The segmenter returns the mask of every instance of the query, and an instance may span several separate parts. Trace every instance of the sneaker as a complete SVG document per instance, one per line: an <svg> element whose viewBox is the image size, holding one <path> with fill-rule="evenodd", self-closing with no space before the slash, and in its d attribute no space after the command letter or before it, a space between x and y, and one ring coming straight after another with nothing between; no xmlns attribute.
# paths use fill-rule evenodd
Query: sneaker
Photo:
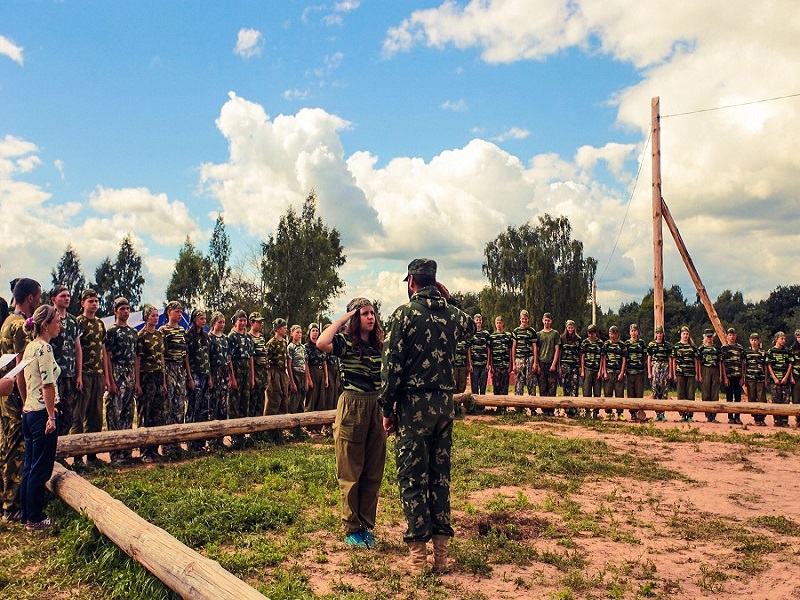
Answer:
<svg viewBox="0 0 800 600"><path fill-rule="evenodd" d="M362 530L362 536L363 540L368 548L372 549L377 547L377 542L376 540L369 530Z"/></svg>
<svg viewBox="0 0 800 600"><path fill-rule="evenodd" d="M692 421L693 423L693 417L691 416L687 416L686 419L686 421L691 423Z"/></svg>
<svg viewBox="0 0 800 600"><path fill-rule="evenodd" d="M344 541L346 545L353 547L369 548L367 541L364 538L362 530L350 533L346 536Z"/></svg>
<svg viewBox="0 0 800 600"><path fill-rule="evenodd" d="M38 522L33 522L29 521L25 524L27 528L33 530L43 530L51 528L51 522L50 518L46 518Z"/></svg>
<svg viewBox="0 0 800 600"><path fill-rule="evenodd" d="M626 421L626 418L624 414L620 413L617 416L617 420L620 421Z"/></svg>
<svg viewBox="0 0 800 600"><path fill-rule="evenodd" d="M605 416L605 420L610 421L614 419L613 414L609 413L608 412Z"/></svg>

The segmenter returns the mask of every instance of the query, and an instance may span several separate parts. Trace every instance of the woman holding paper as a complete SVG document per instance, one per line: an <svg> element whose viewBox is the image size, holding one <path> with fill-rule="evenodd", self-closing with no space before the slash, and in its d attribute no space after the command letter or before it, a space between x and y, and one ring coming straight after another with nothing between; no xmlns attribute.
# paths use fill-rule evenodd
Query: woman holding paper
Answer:
<svg viewBox="0 0 800 600"><path fill-rule="evenodd" d="M61 331L61 320L55 307L51 305L44 305L39 307L25 324L25 332L35 337L27 346L23 358L27 394L23 408L22 430L25 441L25 454L20 492L21 520L29 529L40 530L49 528L51 523L43 511L45 503L45 485L52 473L58 437L57 428L57 412L58 394L56 382L61 370L56 362L49 341Z"/></svg>

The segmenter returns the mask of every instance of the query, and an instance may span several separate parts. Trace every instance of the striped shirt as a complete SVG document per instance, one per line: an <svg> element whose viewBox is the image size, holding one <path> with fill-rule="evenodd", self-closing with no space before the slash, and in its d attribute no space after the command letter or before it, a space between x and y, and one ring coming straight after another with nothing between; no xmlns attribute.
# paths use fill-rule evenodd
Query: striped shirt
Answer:
<svg viewBox="0 0 800 600"><path fill-rule="evenodd" d="M339 333L333 337L333 348L331 354L339 358L341 362L341 373L344 390L363 392L375 392L381 389L381 363L382 357L381 352L358 339L360 356L354 350L353 341L347 334Z"/></svg>

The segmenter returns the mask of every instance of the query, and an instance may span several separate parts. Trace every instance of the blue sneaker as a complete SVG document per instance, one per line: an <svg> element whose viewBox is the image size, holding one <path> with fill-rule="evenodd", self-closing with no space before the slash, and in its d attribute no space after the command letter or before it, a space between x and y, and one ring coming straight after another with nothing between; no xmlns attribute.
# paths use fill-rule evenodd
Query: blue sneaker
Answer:
<svg viewBox="0 0 800 600"><path fill-rule="evenodd" d="M363 540L368 548L373 549L377 547L377 542L376 540L369 530L362 530L361 532Z"/></svg>
<svg viewBox="0 0 800 600"><path fill-rule="evenodd" d="M347 535L344 540L346 545L354 547L369 548L368 544L363 535L364 531L358 530L360 531L353 532Z"/></svg>

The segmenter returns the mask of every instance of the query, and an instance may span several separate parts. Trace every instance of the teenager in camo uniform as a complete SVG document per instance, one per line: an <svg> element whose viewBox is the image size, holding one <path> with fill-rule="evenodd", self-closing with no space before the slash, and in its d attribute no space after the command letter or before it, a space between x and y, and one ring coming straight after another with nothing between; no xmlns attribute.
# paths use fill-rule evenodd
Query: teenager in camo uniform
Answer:
<svg viewBox="0 0 800 600"><path fill-rule="evenodd" d="M766 402L766 353L761 346L760 335L757 333L751 333L749 337L749 343L750 347L744 352L745 368L745 378L748 402ZM755 414L754 416L755 424L759 426L766 426L766 415Z"/></svg>
<svg viewBox="0 0 800 600"><path fill-rule="evenodd" d="M670 358L672 353L671 345L665 339L665 335L663 326L655 327L654 340L649 343L647 347L647 373L650 380L654 399L668 399L669 387L669 382L671 378ZM656 411L656 421L666 421L666 417L664 411Z"/></svg>
<svg viewBox="0 0 800 600"><path fill-rule="evenodd" d="M209 363L210 367L209 396L209 406L208 410L209 420L224 420L228 418L228 401L229 387L235 380L231 358L231 351L229 338L224 333L227 318L220 312L213 312L210 321L211 329L208 340ZM213 448L222 448L222 442L221 438L208 443Z"/></svg>
<svg viewBox="0 0 800 600"><path fill-rule="evenodd" d="M165 413L164 396L166 392L166 381L164 367L164 345L163 334L156 329L159 318L158 310L153 305L145 305L142 309L142 317L144 321L144 325L138 334L135 365L137 423L139 427L150 427L164 425L166 418ZM141 454L143 462L151 462L159 457L157 446L141 448Z"/></svg>
<svg viewBox="0 0 800 600"><path fill-rule="evenodd" d="M695 376L699 369L699 361L696 348L688 327L684 325L680 331L680 341L673 345L671 360L671 377L676 381L677 391L677 399L690 400L694 401L695 391ZM693 422L693 412L680 412L680 418L682 422Z"/></svg>
<svg viewBox="0 0 800 600"><path fill-rule="evenodd" d="M489 332L482 329L483 319L482 315L478 313L474 315L474 321L476 328L475 335L466 342L467 350L468 371L470 375L471 390L472 394L485 394L488 376L487 369L488 356Z"/></svg>
<svg viewBox="0 0 800 600"><path fill-rule="evenodd" d="M575 324L573 320L567 320L564 331L561 336L560 372L564 396L568 396L577 397L579 394L580 378L581 338L577 335ZM573 408L566 409L566 415L571 418L577 416L577 409Z"/></svg>
<svg viewBox="0 0 800 600"><path fill-rule="evenodd" d="M511 354L511 363L514 367L515 379L515 395L524 395L526 386L529 395L536 395L536 376L534 366L538 357L537 346L538 339L536 330L530 326L530 318L527 310L521 310L520 315L520 325L512 331L513 340ZM536 409L532 409L532 415Z"/></svg>
<svg viewBox="0 0 800 600"><path fill-rule="evenodd" d="M229 394L228 415L230 419L247 417L250 403L251 390L255 387L253 358L254 348L253 342L247 330L248 319L245 311L240 309L233 316L233 327L228 336L233 368ZM232 436L232 443L234 447L241 446L244 441L244 436Z"/></svg>
<svg viewBox="0 0 800 600"><path fill-rule="evenodd" d="M705 329L703 342L697 351L700 364L700 368L697 379L701 384L701 397L702 401L719 401L720 376L720 355L719 348L713 344L714 333L713 329ZM705 413L707 421L712 423L716 422L716 413Z"/></svg>
<svg viewBox="0 0 800 600"><path fill-rule="evenodd" d="M727 402L741 402L742 392L742 381L744 369L744 347L736 341L736 329L731 327L726 330L726 343L720 349L722 383L726 389L726 398ZM741 418L740 414L728 413L728 420L729 424L742 424Z"/></svg>
<svg viewBox="0 0 800 600"><path fill-rule="evenodd" d="M603 348L604 342L598 337L598 327L594 324L590 324L587 328L587 337L581 341L580 374L583 381L583 397L600 397L602 388L602 379L600 376L600 368L602 361ZM586 412L587 417L598 418L600 410L596 409L591 410L587 409Z"/></svg>
<svg viewBox="0 0 800 600"><path fill-rule="evenodd" d="M504 330L504 321L502 316L495 317L495 331L490 336L488 350L488 371L492 379L493 389L494 395L508 395L509 377L510 355L513 340L512 335Z"/></svg>
<svg viewBox="0 0 800 600"><path fill-rule="evenodd" d="M790 350L786 345L786 336L784 332L780 331L775 334L775 345L767 351L766 356L767 371L772 385L773 404L783 404L789 402L791 391L792 357ZM774 415L774 425L778 427L789 427L788 416L782 415Z"/></svg>
<svg viewBox="0 0 800 600"><path fill-rule="evenodd" d="M184 423L187 400L187 390L194 390L194 383L188 357L185 329L181 326L180 321L183 314L183 306L178 301L170 301L165 308L165 314L168 321L159 329L164 337L164 357L166 384L165 407L166 425L179 424ZM162 451L165 456L180 453L180 444L170 444L162 446Z"/></svg>
<svg viewBox="0 0 800 600"><path fill-rule="evenodd" d="M127 298L117 297L112 304L116 322L107 330L105 341L106 370L109 374L109 387L105 394L106 414L107 430L124 430L132 428L133 420L135 385L135 362L138 333L128 324L131 308ZM129 463L131 457L131 450L124 450L110 452L111 462Z"/></svg>
<svg viewBox="0 0 800 600"><path fill-rule="evenodd" d="M205 330L207 320L205 312L199 309L194 309L190 316L190 326L186 333L187 352L191 374L193 381L193 389L188 393L187 400L186 423L204 422L209 420L210 393L214 383L210 378L209 335ZM193 440L188 443L189 449L196 451L204 450L205 440Z"/></svg>
<svg viewBox="0 0 800 600"><path fill-rule="evenodd" d="M73 413L73 423L69 434L98 432L102 431L103 421L103 393L108 384L104 343L106 332L104 324L96 315L99 305L98 293L92 289L85 289L81 295L82 314L76 318L81 331L82 356L83 360L82 369L83 387L82 392L77 398ZM92 453L86 456L87 463L97 462L96 454Z"/></svg>
<svg viewBox="0 0 800 600"><path fill-rule="evenodd" d="M616 397L621 399L624 395L624 382L627 360L627 345L620 340L619 328L613 324L609 329L609 340L606 340L603 346L603 353L601 363L601 377L603 381L603 396L607 398ZM617 413L617 420L625 420L624 411L618 408ZM612 409L606 409L606 420L614 419Z"/></svg>
<svg viewBox="0 0 800 600"><path fill-rule="evenodd" d="M558 366L560 354L560 334L552 328L553 318L551 313L544 313L542 318L543 328L537 332L537 341L534 359L534 369L538 376L539 390L539 395L553 397L557 395L558 373ZM555 416L555 408L546 408L541 411L545 416Z"/></svg>
<svg viewBox="0 0 800 600"><path fill-rule="evenodd" d="M64 285L56 285L50 292L50 300L58 312L61 319L62 327L58 336L54 338L50 342L56 362L62 371L56 383L59 394L59 413L58 417L59 436L67 435L72 424L73 417L72 413L76 397L82 390L82 355L80 337L80 330L76 318L67 311L71 301L70 291Z"/></svg>

